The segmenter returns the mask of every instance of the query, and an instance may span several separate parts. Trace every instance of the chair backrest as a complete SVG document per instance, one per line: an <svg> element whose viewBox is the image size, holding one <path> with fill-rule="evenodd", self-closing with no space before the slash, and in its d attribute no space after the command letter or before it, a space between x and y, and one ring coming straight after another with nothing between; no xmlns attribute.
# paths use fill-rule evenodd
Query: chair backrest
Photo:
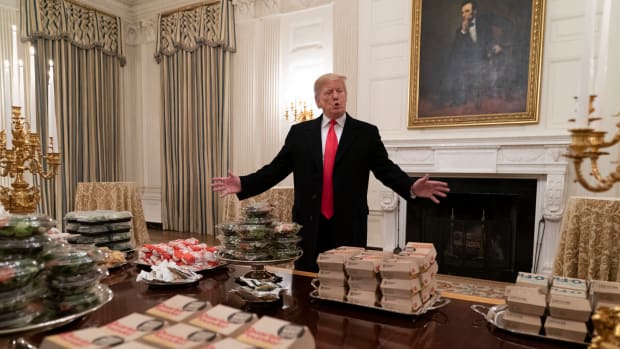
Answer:
<svg viewBox="0 0 620 349"><path fill-rule="evenodd" d="M291 187L274 187L256 196L240 201L239 201L235 195L228 195L224 198L223 209L223 216L222 221L238 221L241 217L241 208L245 206L258 202L267 202L274 206L273 216L277 220L284 222L292 222L292 208L294 200L294 189Z"/></svg>

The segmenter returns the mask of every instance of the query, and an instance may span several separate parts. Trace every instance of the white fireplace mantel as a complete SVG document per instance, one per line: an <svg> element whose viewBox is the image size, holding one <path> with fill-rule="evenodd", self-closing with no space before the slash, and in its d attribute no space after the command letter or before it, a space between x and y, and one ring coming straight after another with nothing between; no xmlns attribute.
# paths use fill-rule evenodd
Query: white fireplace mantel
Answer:
<svg viewBox="0 0 620 349"><path fill-rule="evenodd" d="M384 143L391 159L405 171L413 176L428 174L434 177L485 178L537 178L537 189L534 246L538 246L540 241L540 257L536 272L550 273L558 237L560 219L564 208L565 182L568 170L568 160L564 155L570 140L568 136L525 136L521 137L497 137L454 139L384 139ZM384 187L381 193L381 207L384 212L384 248L389 249L398 246L404 246L406 237L406 201L401 198L388 188ZM543 217L545 222L544 236L539 230L539 222Z"/></svg>

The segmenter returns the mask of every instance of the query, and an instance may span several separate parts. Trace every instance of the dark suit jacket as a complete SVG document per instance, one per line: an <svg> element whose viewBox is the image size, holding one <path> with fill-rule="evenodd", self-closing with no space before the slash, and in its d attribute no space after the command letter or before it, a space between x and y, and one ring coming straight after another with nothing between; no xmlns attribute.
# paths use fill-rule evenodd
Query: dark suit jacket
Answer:
<svg viewBox="0 0 620 349"><path fill-rule="evenodd" d="M296 264L299 269L311 270L317 255L323 249L344 245L365 247L367 242L367 218L368 214L367 193L370 171L382 182L404 198L410 198L410 188L414 181L389 159L376 126L351 118L348 113L336 154L333 177L334 189L334 215L331 222L336 233L324 237L319 230L323 167L322 158L321 129L322 117L292 126L280 151L272 161L254 173L246 176L241 176L242 191L237 194L240 200L262 193L278 183L293 171L294 177L294 205L292 214L293 220L303 226L300 234L303 239L300 244L305 254Z"/></svg>

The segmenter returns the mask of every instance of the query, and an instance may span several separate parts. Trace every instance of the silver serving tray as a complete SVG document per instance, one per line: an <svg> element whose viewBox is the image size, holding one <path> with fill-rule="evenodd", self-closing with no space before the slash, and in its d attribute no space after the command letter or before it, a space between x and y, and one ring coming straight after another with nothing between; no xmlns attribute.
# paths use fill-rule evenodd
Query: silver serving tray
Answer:
<svg viewBox="0 0 620 349"><path fill-rule="evenodd" d="M170 282L159 280L143 280L139 281L146 284L150 287L157 288L175 288L192 287L198 285L201 280L203 279L203 275L197 273L198 277L195 279L189 279L177 280Z"/></svg>
<svg viewBox="0 0 620 349"><path fill-rule="evenodd" d="M222 255L221 250L218 250L215 254L216 258L222 261L238 265L255 266L261 266L283 264L292 262L298 259L302 256L303 252L299 250L299 252L296 256L283 259L259 260L252 261L248 260L242 260L226 257Z"/></svg>
<svg viewBox="0 0 620 349"><path fill-rule="evenodd" d="M470 306L472 310L482 315L486 321L501 330L516 334L537 338L543 338L547 340L553 340L568 343L578 344L583 346L585 345L589 345L590 343L583 341L574 341L556 337L537 334L534 334L530 332L521 331L517 330L507 329L503 320L505 314L508 309L507 304L501 304L489 307L481 305L475 304Z"/></svg>
<svg viewBox="0 0 620 349"><path fill-rule="evenodd" d="M220 262L219 264L215 266L207 267L200 269L196 267L192 267L191 269L194 273L198 273L199 274L223 268L227 266L229 264L226 262ZM133 263L137 268L141 270L150 271L152 266L153 265L142 263L141 263L137 261Z"/></svg>
<svg viewBox="0 0 620 349"><path fill-rule="evenodd" d="M441 297L439 293L435 292L431 297L421 308L414 312L403 312L391 309L387 309L379 306L372 306L355 303L329 298L322 297L319 295L316 283L319 279L313 279L311 284L316 289L310 292L310 297L316 299L325 300L333 302L353 305L361 307L379 310L392 313L396 313L406 315L410 315L417 316L422 315L430 311L438 309L443 307L450 303L449 299Z"/></svg>
<svg viewBox="0 0 620 349"><path fill-rule="evenodd" d="M62 326L80 318L97 310L112 300L113 296L112 290L106 284L99 284L97 287L97 291L99 295L100 303L93 307L84 311L41 323L31 324L21 327L0 329L0 336L14 334L24 335L27 333L32 333L45 331Z"/></svg>

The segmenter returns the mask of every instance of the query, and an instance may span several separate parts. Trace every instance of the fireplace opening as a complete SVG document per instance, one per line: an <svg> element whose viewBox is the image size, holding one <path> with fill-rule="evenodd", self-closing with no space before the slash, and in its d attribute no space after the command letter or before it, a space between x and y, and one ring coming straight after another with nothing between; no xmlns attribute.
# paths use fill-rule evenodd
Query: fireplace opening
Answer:
<svg viewBox="0 0 620 349"><path fill-rule="evenodd" d="M432 242L436 246L440 273L501 281L514 282L518 271L531 271L534 239L537 179L479 178L441 178L450 184L451 191L447 198L442 199L441 204L436 205L428 200L415 200L407 206L406 241Z"/></svg>

